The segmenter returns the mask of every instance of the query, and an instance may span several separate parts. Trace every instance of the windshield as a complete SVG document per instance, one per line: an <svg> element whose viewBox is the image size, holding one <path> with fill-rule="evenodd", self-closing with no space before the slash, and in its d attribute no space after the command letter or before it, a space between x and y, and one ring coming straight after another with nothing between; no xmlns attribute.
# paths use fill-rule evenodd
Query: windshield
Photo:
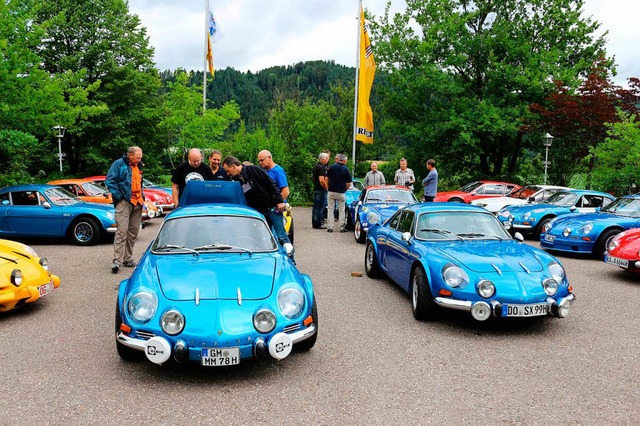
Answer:
<svg viewBox="0 0 640 426"><path fill-rule="evenodd" d="M508 196L512 198L523 199L527 199L532 196L540 190L543 189L537 186L526 186L524 187L519 189Z"/></svg>
<svg viewBox="0 0 640 426"><path fill-rule="evenodd" d="M421 214L418 220L416 231L416 238L426 240L495 239L511 239L511 237L497 218L492 213L474 212L459 212L444 211L440 212L433 212Z"/></svg>
<svg viewBox="0 0 640 426"><path fill-rule="evenodd" d="M635 218L640 217L640 200L632 198L619 198L614 201L605 207L601 209L601 211L615 214L620 216L629 217L633 217Z"/></svg>
<svg viewBox="0 0 640 426"><path fill-rule="evenodd" d="M229 251L235 249L253 251L272 251L276 249L276 244L271 232L264 221L257 218L238 216L217 216L180 217L166 221L160 230L152 246L153 251L161 251L165 253L180 253L198 251L198 252L224 250Z"/></svg>
<svg viewBox="0 0 640 426"><path fill-rule="evenodd" d="M52 204L60 206L65 205L71 205L79 203L80 201L76 196L64 189L59 187L54 188L45 189L44 194L49 200Z"/></svg>
<svg viewBox="0 0 640 426"><path fill-rule="evenodd" d="M394 190L384 189L380 189L378 190L374 190L368 191L366 196L365 203L391 203L412 204L418 202L414 195L412 191L408 191L393 189Z"/></svg>
<svg viewBox="0 0 640 426"><path fill-rule="evenodd" d="M145 178L143 178L143 187L147 187L156 186L156 184Z"/></svg>
<svg viewBox="0 0 640 426"><path fill-rule="evenodd" d="M86 182L81 185L84 191L90 196L99 196L105 193L105 190L101 187L91 182Z"/></svg>
<svg viewBox="0 0 640 426"><path fill-rule="evenodd" d="M565 192L558 192L548 198L547 203L558 206L571 206L574 204L578 197L577 193Z"/></svg>
<svg viewBox="0 0 640 426"><path fill-rule="evenodd" d="M482 185L482 182L478 182L473 182L466 185L460 188L459 191L468 193L472 191Z"/></svg>

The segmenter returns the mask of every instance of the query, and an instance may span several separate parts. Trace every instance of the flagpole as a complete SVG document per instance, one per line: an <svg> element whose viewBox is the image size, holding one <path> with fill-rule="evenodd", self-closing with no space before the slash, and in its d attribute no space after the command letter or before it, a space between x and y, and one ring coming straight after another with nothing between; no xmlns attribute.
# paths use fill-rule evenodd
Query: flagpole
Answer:
<svg viewBox="0 0 640 426"><path fill-rule="evenodd" d="M204 35L205 33L204 42L204 58L203 81L203 115L206 110L206 97L207 79L208 59L207 61L208 47L208 41L209 31L208 27L209 15L209 0L205 0L205 28Z"/></svg>
<svg viewBox="0 0 640 426"><path fill-rule="evenodd" d="M360 20L362 4L361 0L358 0L358 22L356 40L357 38L356 60L355 75L354 98L354 108L353 131L353 142L352 159L353 163L352 172L352 176L355 177L356 157L356 139L357 119L358 97L359 76L360 58L360 47L361 39L360 35L362 23Z"/></svg>

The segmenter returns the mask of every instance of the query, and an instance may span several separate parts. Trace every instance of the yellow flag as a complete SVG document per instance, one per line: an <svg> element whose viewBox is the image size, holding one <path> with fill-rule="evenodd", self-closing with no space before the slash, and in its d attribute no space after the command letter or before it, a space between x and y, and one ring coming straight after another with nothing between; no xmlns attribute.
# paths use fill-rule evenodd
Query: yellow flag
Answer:
<svg viewBox="0 0 640 426"><path fill-rule="evenodd" d="M211 11L209 3L207 5L208 15L207 37L207 50L206 52L207 66L209 73L213 76L215 71L214 70L214 64L213 49L212 45L214 36L217 31L217 24Z"/></svg>
<svg viewBox="0 0 640 426"><path fill-rule="evenodd" d="M356 131L356 140L360 141L366 144L372 144L374 131L372 110L369 101L371 88L373 83L376 67L368 34L366 29L363 10L360 6L360 44L357 97L358 96L357 108Z"/></svg>

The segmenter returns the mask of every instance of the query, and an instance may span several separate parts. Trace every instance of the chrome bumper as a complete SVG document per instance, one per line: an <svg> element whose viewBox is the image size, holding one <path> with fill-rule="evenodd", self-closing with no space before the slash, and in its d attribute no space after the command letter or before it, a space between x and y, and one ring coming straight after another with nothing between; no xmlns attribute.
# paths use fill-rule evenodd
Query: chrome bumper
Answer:
<svg viewBox="0 0 640 426"><path fill-rule="evenodd" d="M106 228L106 232L109 233L116 233L117 229L117 227L108 227L110 228Z"/></svg>
<svg viewBox="0 0 640 426"><path fill-rule="evenodd" d="M444 308L459 310L466 312L472 312L473 306L480 303L485 304L490 304L492 313L494 317L501 317L502 304L494 300L489 302L479 301L481 302L475 302L451 299L450 298L436 297L434 300L437 305ZM558 306L564 303L573 303L576 297L572 292L569 295L557 301L551 298L546 301L549 307L548 311L548 315L558 316Z"/></svg>

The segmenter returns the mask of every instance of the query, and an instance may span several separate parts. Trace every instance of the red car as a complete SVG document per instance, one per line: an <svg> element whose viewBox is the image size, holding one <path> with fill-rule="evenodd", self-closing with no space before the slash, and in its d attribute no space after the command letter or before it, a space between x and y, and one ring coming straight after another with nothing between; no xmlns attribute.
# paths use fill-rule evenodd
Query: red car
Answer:
<svg viewBox="0 0 640 426"><path fill-rule="evenodd" d="M606 244L606 250L604 260L607 263L615 265L623 269L628 272L640 274L640 228L634 228L618 234L609 239Z"/></svg>
<svg viewBox="0 0 640 426"><path fill-rule="evenodd" d="M154 202L158 209L159 215L163 215L167 211L174 209L175 205L171 195L164 191L159 189L148 188L144 188L144 194L146 199L150 201ZM105 187L105 184L104 184L106 177L105 175L98 175L85 178Z"/></svg>
<svg viewBox="0 0 640 426"><path fill-rule="evenodd" d="M516 190L522 187L512 183L492 181L477 181L468 184L456 191L438 192L434 200L437 202L458 202L469 203L473 200L484 198L499 197L507 196Z"/></svg>

